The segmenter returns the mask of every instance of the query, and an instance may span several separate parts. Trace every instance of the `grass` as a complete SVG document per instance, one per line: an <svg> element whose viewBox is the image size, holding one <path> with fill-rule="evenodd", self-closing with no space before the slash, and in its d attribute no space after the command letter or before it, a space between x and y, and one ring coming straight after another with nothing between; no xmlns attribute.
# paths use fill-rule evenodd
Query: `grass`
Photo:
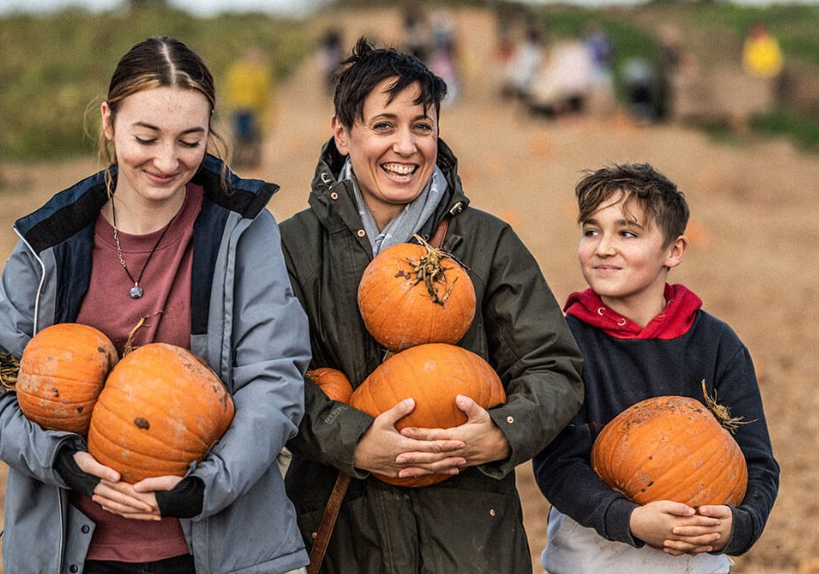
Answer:
<svg viewBox="0 0 819 574"><path fill-rule="evenodd" d="M94 15L78 10L68 10L49 16L16 15L0 19L0 44L4 47L0 62L0 126L0 147L5 158L20 160L35 158L61 158L89 152L96 145L84 136L84 116L89 105L93 105L92 122L97 122L96 106L105 95L110 77L120 57L135 43L151 36L166 35L178 38L202 55L215 77L218 91L220 82L230 64L251 44L258 44L271 55L277 78L282 79L312 47L312 39L305 34L302 23L255 14L221 16L217 19L197 19L179 11L161 8L147 8L130 11L115 11Z"/></svg>
<svg viewBox="0 0 819 574"><path fill-rule="evenodd" d="M752 129L758 133L774 136L785 136L792 140L799 149L810 152L819 152L819 123L807 120L787 110L777 109L768 113L754 117L751 122Z"/></svg>

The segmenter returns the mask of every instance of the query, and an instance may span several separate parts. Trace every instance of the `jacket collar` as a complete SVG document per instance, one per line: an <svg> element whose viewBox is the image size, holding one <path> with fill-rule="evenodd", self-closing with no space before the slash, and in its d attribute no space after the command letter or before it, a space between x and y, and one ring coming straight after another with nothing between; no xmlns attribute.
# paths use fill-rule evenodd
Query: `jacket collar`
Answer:
<svg viewBox="0 0 819 574"><path fill-rule="evenodd" d="M54 195L44 206L16 221L14 227L35 252L39 253L64 241L89 225L93 224L107 199L104 172L101 171ZM221 180L224 163L214 156L206 155L202 165L192 181L202 186L207 197L215 203L248 218L252 218L259 214L280 186L258 180L243 179L227 169L227 190L222 185ZM115 167L110 170L115 181L117 172Z"/></svg>

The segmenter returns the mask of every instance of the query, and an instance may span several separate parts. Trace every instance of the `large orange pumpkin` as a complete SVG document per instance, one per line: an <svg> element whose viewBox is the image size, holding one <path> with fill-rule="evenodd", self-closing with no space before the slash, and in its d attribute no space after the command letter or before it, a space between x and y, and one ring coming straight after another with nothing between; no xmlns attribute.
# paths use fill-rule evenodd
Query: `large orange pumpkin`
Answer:
<svg viewBox="0 0 819 574"><path fill-rule="evenodd" d="M485 360L471 351L448 344L431 343L415 346L393 355L375 369L370 375L353 393L350 404L354 407L376 417L406 398L414 398L415 409L396 423L396 429L400 430L408 426L427 428L449 428L466 423L467 417L455 404L456 396L460 394L471 398L484 409L507 401L505 391L497 374ZM438 483L447 479L450 475L431 475L409 478L397 478L375 475L383 481L394 485L419 487Z"/></svg>
<svg viewBox="0 0 819 574"><path fill-rule="evenodd" d="M349 403L353 390L351 384L344 373L339 370L327 367L321 367L307 372L307 376L314 381L331 400Z"/></svg>
<svg viewBox="0 0 819 574"><path fill-rule="evenodd" d="M230 425L234 412L233 400L216 374L185 349L164 343L153 343L138 348L125 356L111 372L93 412L88 439L88 451L101 463L118 471L126 482L135 483L145 478L166 475L184 476L191 463L201 461Z"/></svg>
<svg viewBox="0 0 819 574"><path fill-rule="evenodd" d="M678 396L662 396L645 400L631 406L609 422L600 433L592 448L591 465L604 482L638 504L661 500L670 500L696 507L703 505L740 504L744 497L747 485L747 468L744 456L737 443L707 407L695 399Z"/></svg>
<svg viewBox="0 0 819 574"><path fill-rule="evenodd" d="M366 327L375 340L392 352L397 352L415 345L429 343L457 343L470 327L475 314L476 298L473 284L467 272L459 263L442 251L427 245L405 243L389 247L377 255L364 271L358 290L358 306Z"/></svg>
<svg viewBox="0 0 819 574"><path fill-rule="evenodd" d="M103 333L90 326L74 323L63 323L50 326L38 332L28 343L21 357L15 387L19 404L26 417L47 429L67 431L85 435L88 431L92 411L109 372L117 362L118 356L115 347Z"/></svg>

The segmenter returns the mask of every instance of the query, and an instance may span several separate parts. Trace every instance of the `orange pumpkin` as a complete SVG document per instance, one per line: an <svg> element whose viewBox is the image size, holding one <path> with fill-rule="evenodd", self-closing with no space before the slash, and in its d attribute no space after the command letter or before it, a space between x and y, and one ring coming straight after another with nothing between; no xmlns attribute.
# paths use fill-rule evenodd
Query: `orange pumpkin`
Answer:
<svg viewBox="0 0 819 574"><path fill-rule="evenodd" d="M466 423L467 417L456 405L455 400L458 394L470 397L485 409L506 401L505 391L497 374L487 362L475 353L459 347L447 344L432 343L412 347L390 357L375 369L370 375L353 393L350 405L373 416L378 416L404 399L411 398L415 400L415 409L396 423L396 429L400 430L405 427L448 428ZM450 475L431 475L409 478L397 478L375 475L383 481L394 485L420 487L438 483L447 479Z"/></svg>
<svg viewBox="0 0 819 574"><path fill-rule="evenodd" d="M169 344L153 343L138 348L124 357L111 372L92 415L88 439L88 450L99 462L118 471L126 482L135 483L145 478L166 475L184 476L191 463L201 461L230 425L234 412L233 400L220 379L190 351Z"/></svg>
<svg viewBox="0 0 819 574"><path fill-rule="evenodd" d="M427 244L421 245L406 243L392 246L379 253L364 271L358 290L358 306L366 327L376 341L392 352L398 352L415 345L430 343L457 343L469 329L475 315L476 299L474 287L466 270L446 253Z"/></svg>
<svg viewBox="0 0 819 574"><path fill-rule="evenodd" d="M339 370L327 367L321 367L307 372L307 376L314 381L331 400L349 403L353 392L351 384L344 373Z"/></svg>
<svg viewBox="0 0 819 574"><path fill-rule="evenodd" d="M747 468L744 456L737 443L707 407L695 399L678 396L662 396L645 400L631 406L609 422L600 433L592 448L591 465L604 482L638 504L661 500L670 500L696 507L703 505L741 504L747 487Z"/></svg>
<svg viewBox="0 0 819 574"><path fill-rule="evenodd" d="M47 429L67 431L85 435L88 431L92 411L109 372L117 362L118 356L114 345L102 332L90 326L74 323L63 323L50 326L38 332L28 343L21 357L15 387L20 408L29 419Z"/></svg>

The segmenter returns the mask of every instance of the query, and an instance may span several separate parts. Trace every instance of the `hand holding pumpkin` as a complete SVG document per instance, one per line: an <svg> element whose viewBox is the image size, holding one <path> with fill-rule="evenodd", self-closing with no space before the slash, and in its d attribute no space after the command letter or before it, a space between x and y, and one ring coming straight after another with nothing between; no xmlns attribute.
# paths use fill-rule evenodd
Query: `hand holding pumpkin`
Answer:
<svg viewBox="0 0 819 574"><path fill-rule="evenodd" d="M161 516L154 492L141 493L136 491L133 485L120 481L112 482L103 479L95 490L92 500L109 512L131 519L154 521L160 520Z"/></svg>
<svg viewBox="0 0 819 574"><path fill-rule="evenodd" d="M414 399L405 399L376 417L373 423L359 441L354 454L355 467L384 476L397 477L402 470L408 468L408 463L398 464L399 456L406 452L423 452L429 456L425 464L413 467L411 476L418 476L426 474L457 474L440 469L452 468L453 464L449 459L453 451L463 448L464 443L456 440L437 440L433 441L417 440L403 436L396 428L396 422L411 413L415 407Z"/></svg>
<svg viewBox="0 0 819 574"><path fill-rule="evenodd" d="M690 542L694 537L698 537L715 533L719 533L719 538L710 544L713 552L720 552L726 547L730 539L733 528L733 514L731 508L726 505L708 505L697 508L698 516L716 520L716 525L712 521L706 525L702 524L702 520L697 526L681 526L675 527L672 531L674 535L686 537Z"/></svg>
<svg viewBox="0 0 819 574"><path fill-rule="evenodd" d="M507 439L501 430L494 423L487 410L482 407L469 397L462 395L458 395L455 402L457 407L467 415L467 421L460 425L449 428L433 428L406 427L400 431L404 436L418 440L434 441L439 440L455 440L463 442L464 447L455 452L464 458L464 466L476 466L507 458L511 452L511 448ZM414 462L418 453L405 453L399 461L403 462Z"/></svg>
<svg viewBox="0 0 819 574"><path fill-rule="evenodd" d="M699 515L694 508L682 503L666 500L647 503L635 509L630 517L629 526L633 535L647 544L672 555L693 554L714 551L714 543L722 536L716 529L720 525L720 519Z"/></svg>
<svg viewBox="0 0 819 574"><path fill-rule="evenodd" d="M120 481L120 474L115 470L100 463L89 453L85 451L78 451L73 455L78 467L84 472L101 479L94 489L92 499L103 507L107 511L125 516L134 513L140 514L152 511L155 504L155 499L153 506L145 496L137 494L129 484Z"/></svg>

